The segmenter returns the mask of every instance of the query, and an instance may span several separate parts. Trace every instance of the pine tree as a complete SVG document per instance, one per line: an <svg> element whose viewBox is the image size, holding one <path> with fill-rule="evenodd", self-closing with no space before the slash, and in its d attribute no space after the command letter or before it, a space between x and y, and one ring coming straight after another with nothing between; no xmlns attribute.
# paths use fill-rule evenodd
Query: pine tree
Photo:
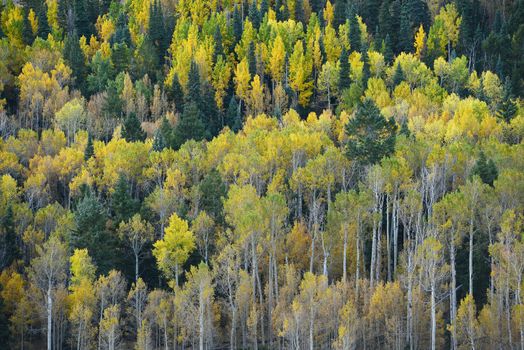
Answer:
<svg viewBox="0 0 524 350"><path fill-rule="evenodd" d="M365 44L362 49L362 53L361 60L363 62L362 79L362 85L364 89L364 91L367 87L367 83L369 79L371 74L370 70L370 66L368 52L367 47Z"/></svg>
<svg viewBox="0 0 524 350"><path fill-rule="evenodd" d="M195 101L191 101L185 104L183 113L182 113L178 122L173 132L173 145L175 149L177 149L188 140L192 140L199 141L204 139L207 137L206 128L203 121L204 119L204 115Z"/></svg>
<svg viewBox="0 0 524 350"><path fill-rule="evenodd" d="M123 102L119 94L116 81L109 81L107 85L106 93L106 97L104 103L102 107L103 111L109 116L116 118L120 118L122 114L123 110Z"/></svg>
<svg viewBox="0 0 524 350"><path fill-rule="evenodd" d="M0 262L0 270L11 265L15 261L20 258L20 251L17 242L17 235L15 229L14 215L12 205L8 205L5 216L1 219L0 240L0 253L3 252L2 256L3 258Z"/></svg>
<svg viewBox="0 0 524 350"><path fill-rule="evenodd" d="M68 65L72 70L74 78L75 78L74 82L75 86L82 91L85 91L85 81L87 72L87 68L85 64L85 57L83 51L81 50L78 36L75 31L71 34L66 36L64 42L63 55L64 59Z"/></svg>
<svg viewBox="0 0 524 350"><path fill-rule="evenodd" d="M193 61L191 64L188 76L188 80L186 88L187 92L184 98L184 103L187 104L193 102L200 106L201 98L201 93L200 76L199 69L196 63Z"/></svg>
<svg viewBox="0 0 524 350"><path fill-rule="evenodd" d="M24 7L23 22L22 37L24 44L31 46L34 40L34 37L29 19L29 9L26 7L25 9Z"/></svg>
<svg viewBox="0 0 524 350"><path fill-rule="evenodd" d="M131 53L126 43L114 43L111 54L111 60L114 66L115 72L123 72L128 71L130 64L130 59Z"/></svg>
<svg viewBox="0 0 524 350"><path fill-rule="evenodd" d="M213 63L216 63L216 60L218 55L223 53L222 36L221 32L220 27L221 26L217 25L213 36L214 44L213 59Z"/></svg>
<svg viewBox="0 0 524 350"><path fill-rule="evenodd" d="M217 135L220 131L222 127L221 119L219 115L219 110L215 98L215 91L213 87L210 83L206 82L202 85L201 94L201 102L200 109L204 117L203 121L206 128L207 137L213 137Z"/></svg>
<svg viewBox="0 0 524 350"><path fill-rule="evenodd" d="M472 172L473 175L478 175L484 183L493 186L494 181L498 178L498 170L495 164L492 159L487 159L483 151L481 151L473 169Z"/></svg>
<svg viewBox="0 0 524 350"><path fill-rule="evenodd" d="M242 128L241 116L240 116L238 103L235 98L236 97L232 96L227 109L225 117L225 123L232 131L237 132Z"/></svg>
<svg viewBox="0 0 524 350"><path fill-rule="evenodd" d="M146 137L145 133L142 129L140 122L134 112L130 112L124 122L122 130L122 137L129 142L144 141Z"/></svg>
<svg viewBox="0 0 524 350"><path fill-rule="evenodd" d="M343 92L342 91L350 87L351 82L350 77L350 70L349 57L348 53L345 48L343 48L340 56L339 71L339 76L338 83L339 91Z"/></svg>
<svg viewBox="0 0 524 350"><path fill-rule="evenodd" d="M131 196L131 191L128 180L124 175L120 174L113 193L111 196L111 210L114 220L116 224L120 223L120 222L129 220L134 214L136 214L139 208L139 202Z"/></svg>
<svg viewBox="0 0 524 350"><path fill-rule="evenodd" d="M166 41L165 38L165 28L163 12L162 6L159 0L156 0L150 4L149 15L150 17L148 31L148 36L151 41L155 47L158 57L158 62L161 63L163 62L165 53L167 47L164 46Z"/></svg>
<svg viewBox="0 0 524 350"><path fill-rule="evenodd" d="M398 51L411 52L413 47L413 33L412 26L408 4L408 1L402 4L400 15L400 28L398 46Z"/></svg>
<svg viewBox="0 0 524 350"><path fill-rule="evenodd" d="M349 36L350 48L353 52L355 51L360 52L362 48L361 36L361 32L359 24L357 18L356 14L352 12L349 17Z"/></svg>
<svg viewBox="0 0 524 350"><path fill-rule="evenodd" d="M262 0L260 4L260 17L262 20L268 11L269 9L269 0Z"/></svg>
<svg viewBox="0 0 524 350"><path fill-rule="evenodd" d="M114 265L115 259L116 243L112 235L109 235L105 228L107 216L103 206L93 193L91 189L86 188L84 196L77 205L74 215L75 221L75 228L70 232L69 241L71 249L77 249L87 248L93 259L101 274L107 273Z"/></svg>
<svg viewBox="0 0 524 350"><path fill-rule="evenodd" d="M261 22L260 14L257 7L257 1L252 1L249 6L248 13L248 15L249 19L253 25L254 28L258 30L259 27Z"/></svg>
<svg viewBox="0 0 524 350"><path fill-rule="evenodd" d="M199 191L201 194L201 203L202 209L216 221L223 220L223 205L222 198L226 198L227 193L227 189L219 172L213 169L203 178L199 185Z"/></svg>
<svg viewBox="0 0 524 350"><path fill-rule="evenodd" d="M394 55L391 40L389 33L387 33L385 38L383 42L382 51L386 63L389 64L393 61L394 57Z"/></svg>
<svg viewBox="0 0 524 350"><path fill-rule="evenodd" d="M45 40L46 40L48 36L51 32L48 21L47 16L47 5L44 1L40 6L37 13L38 25L38 31L37 35L41 38Z"/></svg>
<svg viewBox="0 0 524 350"><path fill-rule="evenodd" d="M165 148L167 147L167 143L164 137L164 135L160 127L155 132L154 138L153 141L153 150L160 152Z"/></svg>
<svg viewBox="0 0 524 350"><path fill-rule="evenodd" d="M86 0L74 0L74 21L75 27L79 37L84 36L88 39L92 33L86 4Z"/></svg>
<svg viewBox="0 0 524 350"><path fill-rule="evenodd" d="M253 41L251 41L249 45L248 54L249 72L252 77L257 74L256 64L256 60L255 45Z"/></svg>
<svg viewBox="0 0 524 350"><path fill-rule="evenodd" d="M84 151L84 158L86 161L92 157L94 153L93 139L92 138L91 133L88 133L87 145Z"/></svg>
<svg viewBox="0 0 524 350"><path fill-rule="evenodd" d="M516 103L513 98L511 91L511 82L509 78L507 78L504 85L504 94L503 98L498 107L497 116L501 119L508 123L514 118L518 111L518 107Z"/></svg>
<svg viewBox="0 0 524 350"><path fill-rule="evenodd" d="M177 111L180 112L183 110L184 99L184 95L181 84L180 83L178 77L179 76L175 74L173 78L171 86L168 87L167 91L167 95L171 102L173 102Z"/></svg>
<svg viewBox="0 0 524 350"><path fill-rule="evenodd" d="M346 125L346 134L348 138L346 146L346 151L348 158L357 162L362 165L375 164L379 162L382 158L390 155L394 152L395 146L397 126L392 118L387 120L382 114L372 99L366 98L357 108L355 115Z"/></svg>
<svg viewBox="0 0 524 350"><path fill-rule="evenodd" d="M239 42L242 36L243 28L243 24L240 12L239 11L238 6L235 6L235 8L233 14L233 29L235 41L234 45L235 44Z"/></svg>
<svg viewBox="0 0 524 350"><path fill-rule="evenodd" d="M127 15L122 11L119 15L117 20L116 25L115 31L111 39L112 44L120 43L121 44L125 44L129 47L131 44L131 38L129 30L128 23Z"/></svg>
<svg viewBox="0 0 524 350"><path fill-rule="evenodd" d="M337 29L346 22L347 16L346 12L347 6L347 0L335 0L334 4L333 23L334 28Z"/></svg>
<svg viewBox="0 0 524 350"><path fill-rule="evenodd" d="M304 23L305 21L304 7L303 0L295 0L295 21L299 22Z"/></svg>
<svg viewBox="0 0 524 350"><path fill-rule="evenodd" d="M401 67L400 63L397 63L394 74L392 79L393 87L395 87L399 85L403 80L404 82L404 76L403 71Z"/></svg>

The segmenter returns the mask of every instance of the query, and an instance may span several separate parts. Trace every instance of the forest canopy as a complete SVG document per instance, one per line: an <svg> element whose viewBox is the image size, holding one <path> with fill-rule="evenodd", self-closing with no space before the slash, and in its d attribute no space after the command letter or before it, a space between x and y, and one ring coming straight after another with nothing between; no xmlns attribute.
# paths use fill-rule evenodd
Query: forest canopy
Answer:
<svg viewBox="0 0 524 350"><path fill-rule="evenodd" d="M0 5L0 344L7 349L89 350L224 349L524 349L524 11L524 0L4 0Z"/></svg>

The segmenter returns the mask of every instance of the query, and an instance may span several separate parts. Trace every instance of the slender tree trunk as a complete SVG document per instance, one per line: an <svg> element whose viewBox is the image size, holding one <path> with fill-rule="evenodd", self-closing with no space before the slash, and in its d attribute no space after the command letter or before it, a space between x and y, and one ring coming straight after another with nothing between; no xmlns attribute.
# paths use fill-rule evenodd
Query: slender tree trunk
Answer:
<svg viewBox="0 0 524 350"><path fill-rule="evenodd" d="M344 232L343 255L343 282L346 283L347 281L347 257L348 235L348 231L347 224L344 224Z"/></svg>
<svg viewBox="0 0 524 350"><path fill-rule="evenodd" d="M455 254L455 248L453 238L450 243L450 259L451 275L450 298L450 320L451 324L455 324L455 320L457 312L456 289L456 277ZM456 349L457 345L456 332L453 330L451 333L452 349Z"/></svg>
<svg viewBox="0 0 524 350"><path fill-rule="evenodd" d="M435 283L436 282L432 281L431 290L431 350L435 350L436 348L436 315L435 294Z"/></svg>
<svg viewBox="0 0 524 350"><path fill-rule="evenodd" d="M473 218L472 216L470 221L469 236L469 293L473 298L473 259L474 237Z"/></svg>
<svg viewBox="0 0 524 350"><path fill-rule="evenodd" d="M52 296L52 287L51 282L50 280L48 284L47 297L47 350L51 350L52 348L52 309L53 305Z"/></svg>

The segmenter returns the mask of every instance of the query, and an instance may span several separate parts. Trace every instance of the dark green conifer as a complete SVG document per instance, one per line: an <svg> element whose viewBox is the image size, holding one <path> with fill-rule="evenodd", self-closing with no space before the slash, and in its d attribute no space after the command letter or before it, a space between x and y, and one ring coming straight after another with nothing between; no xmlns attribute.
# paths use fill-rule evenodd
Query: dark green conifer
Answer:
<svg viewBox="0 0 524 350"><path fill-rule="evenodd" d="M141 124L134 112L131 112L126 118L123 125L122 130L122 137L128 141L128 142L143 141L145 140L146 136L145 132L142 129Z"/></svg>

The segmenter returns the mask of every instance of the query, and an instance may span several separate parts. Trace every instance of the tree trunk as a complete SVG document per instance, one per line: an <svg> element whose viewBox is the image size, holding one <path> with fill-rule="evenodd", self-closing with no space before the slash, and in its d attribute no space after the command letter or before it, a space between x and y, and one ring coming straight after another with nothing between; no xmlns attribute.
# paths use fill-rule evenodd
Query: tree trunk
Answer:
<svg viewBox="0 0 524 350"><path fill-rule="evenodd" d="M52 309L53 305L52 298L52 288L51 281L49 281L47 293L47 350L51 350L52 348Z"/></svg>
<svg viewBox="0 0 524 350"><path fill-rule="evenodd" d="M431 290L431 350L435 350L436 348L436 315L435 294L435 283L436 282L432 281Z"/></svg>
<svg viewBox="0 0 524 350"><path fill-rule="evenodd" d="M457 312L456 289L456 277L455 254L455 248L453 240L453 236L450 245L450 262L451 274L450 297L450 323L455 325L455 320ZM457 345L456 332L453 330L451 333L452 349L456 349Z"/></svg>

